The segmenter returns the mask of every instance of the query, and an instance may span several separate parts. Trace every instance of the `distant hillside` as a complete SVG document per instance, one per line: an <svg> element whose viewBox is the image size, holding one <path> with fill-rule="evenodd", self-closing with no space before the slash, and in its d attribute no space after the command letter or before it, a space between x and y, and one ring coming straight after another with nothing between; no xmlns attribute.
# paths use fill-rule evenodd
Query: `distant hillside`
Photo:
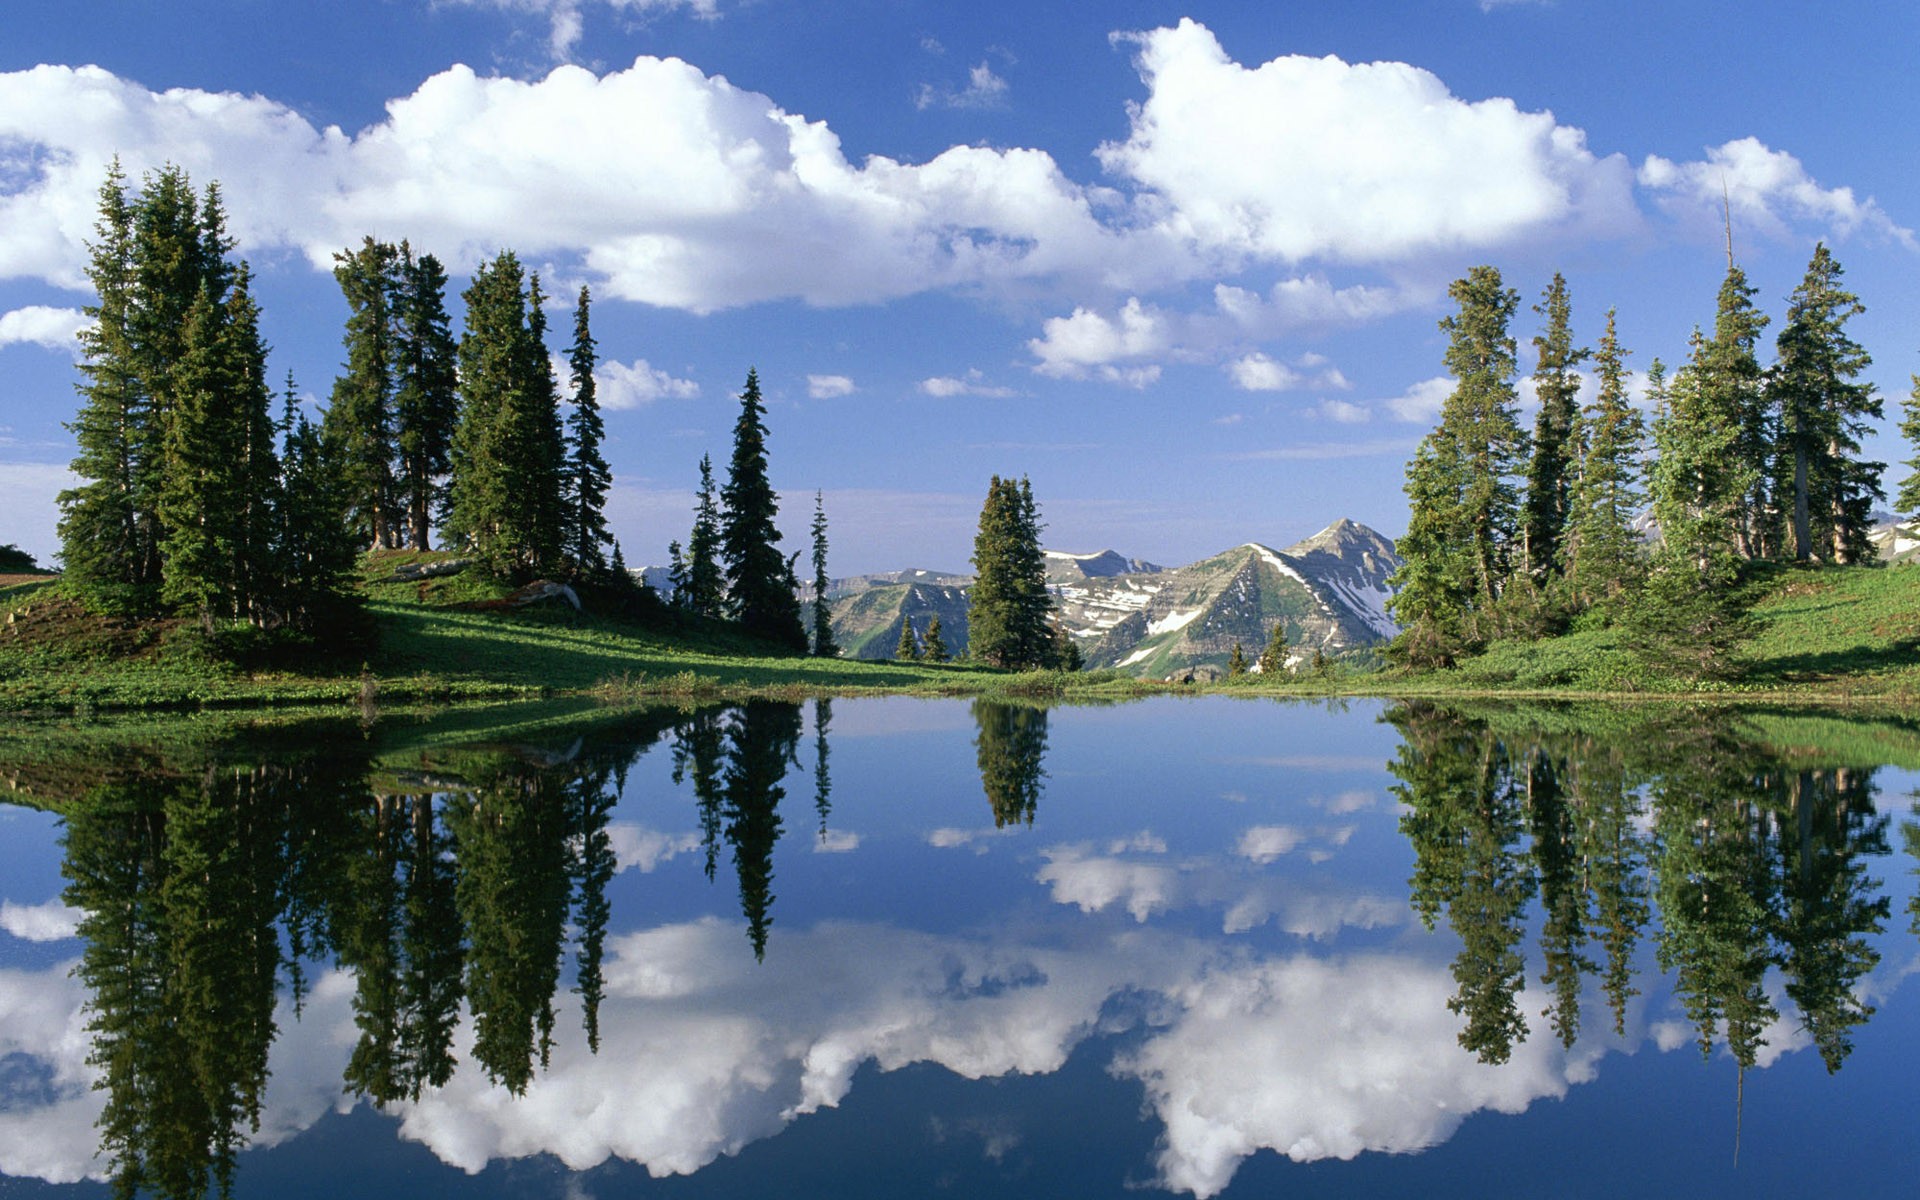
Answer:
<svg viewBox="0 0 1920 1200"><path fill-rule="evenodd" d="M1316 649L1330 655L1392 638L1399 630L1385 611L1386 579L1400 564L1387 538L1344 518L1323 531L1281 551L1251 542L1188 566L1150 576L1127 576L1077 589L1071 603L1084 628L1076 629L1089 667L1114 667L1153 678L1198 667L1224 669L1237 642L1251 660L1264 648L1276 621L1284 625L1294 662L1309 658Z"/></svg>
<svg viewBox="0 0 1920 1200"><path fill-rule="evenodd" d="M969 630L967 588L942 584L884 583L861 591L843 592L830 601L830 617L836 641L847 658L892 659L899 642L903 622L911 618L917 633L923 636L931 617L938 614L942 627L942 640L953 656L964 654Z"/></svg>
<svg viewBox="0 0 1920 1200"><path fill-rule="evenodd" d="M1236 640L1252 659L1265 644L1275 619L1286 623L1289 641L1304 658L1317 647L1329 654L1391 638L1399 630L1385 614L1386 578L1400 564L1387 538L1344 518L1321 532L1280 552L1253 542L1185 567L1169 569L1107 549L1091 555L1046 551L1048 576L1064 622L1091 667L1115 667L1135 674L1158 677L1195 667L1224 669ZM914 570L833 580L829 591L835 635L850 656L890 658L898 642L902 619L911 614L917 630L938 611L946 644L955 655L965 651L968 577Z"/></svg>

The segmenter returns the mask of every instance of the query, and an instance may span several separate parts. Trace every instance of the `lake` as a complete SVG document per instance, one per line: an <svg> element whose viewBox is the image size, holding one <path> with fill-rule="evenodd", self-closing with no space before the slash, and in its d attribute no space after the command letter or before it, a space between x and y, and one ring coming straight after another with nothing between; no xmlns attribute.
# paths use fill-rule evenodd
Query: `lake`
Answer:
<svg viewBox="0 0 1920 1200"><path fill-rule="evenodd" d="M1313 704L1210 697L1086 708L895 698L610 712L583 709L23 726L0 733L0 965L0 1195L110 1195L110 1179L153 1195L322 1196L1481 1196L1910 1196L1920 1172L1914 1064L1920 1063L1918 724L1807 713L1586 706L1456 709L1383 701Z"/></svg>

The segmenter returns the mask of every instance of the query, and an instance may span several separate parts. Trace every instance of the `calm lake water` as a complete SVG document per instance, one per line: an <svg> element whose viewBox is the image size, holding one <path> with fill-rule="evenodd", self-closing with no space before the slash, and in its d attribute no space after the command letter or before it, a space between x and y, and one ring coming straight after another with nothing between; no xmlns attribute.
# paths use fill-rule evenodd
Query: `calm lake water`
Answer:
<svg viewBox="0 0 1920 1200"><path fill-rule="evenodd" d="M1920 1032L1915 727L1813 716L1587 708L1457 712L1380 702L1325 706L1211 698L1057 708L884 698L560 719L544 710L492 734L409 717L305 722L262 731L236 722L14 730L1 736L0 879L0 1195L107 1195L114 1177L154 1195L323 1196L1368 1196L1910 1196L1920 1175Z"/></svg>

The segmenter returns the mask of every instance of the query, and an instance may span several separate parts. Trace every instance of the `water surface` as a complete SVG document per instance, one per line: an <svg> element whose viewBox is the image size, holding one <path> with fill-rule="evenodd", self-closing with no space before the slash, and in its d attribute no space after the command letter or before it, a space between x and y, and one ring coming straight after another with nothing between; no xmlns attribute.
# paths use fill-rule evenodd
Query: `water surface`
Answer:
<svg viewBox="0 0 1920 1200"><path fill-rule="evenodd" d="M1320 706L1206 697L1084 709L892 698L594 715L461 735L411 718L30 729L1 738L0 922L0 1193L106 1194L113 1179L156 1195L653 1195L1007 1196L1488 1194L1908 1195L1920 1161L1909 1129L1916 1053L1914 731L1899 723L1702 710L1449 710L1375 702Z"/></svg>

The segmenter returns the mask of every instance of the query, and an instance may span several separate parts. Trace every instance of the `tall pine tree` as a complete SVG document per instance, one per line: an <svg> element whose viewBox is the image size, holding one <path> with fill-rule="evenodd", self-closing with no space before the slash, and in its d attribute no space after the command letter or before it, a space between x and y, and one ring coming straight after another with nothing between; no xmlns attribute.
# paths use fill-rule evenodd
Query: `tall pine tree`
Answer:
<svg viewBox="0 0 1920 1200"><path fill-rule="evenodd" d="M335 383L324 425L355 501L355 521L362 545L375 549L390 549L399 545L401 500L395 481L395 381L399 349L396 345L394 306L398 284L399 260L396 247L368 236L358 251L335 253L335 275L350 310L343 341L348 355L344 373Z"/></svg>
<svg viewBox="0 0 1920 1200"><path fill-rule="evenodd" d="M604 515L605 500L612 476L599 448L604 435L595 388L596 346L590 330L590 293L584 284L580 291L576 310L574 340L568 352L574 403L569 418L566 540L569 557L576 571L589 577L606 573L605 547L611 542Z"/></svg>
<svg viewBox="0 0 1920 1200"><path fill-rule="evenodd" d="M1920 375L1912 375L1911 389L1902 406L1902 419L1898 430L1916 456L1903 462L1912 472L1900 485L1893 504L1898 511L1911 517L1920 515Z"/></svg>
<svg viewBox="0 0 1920 1200"><path fill-rule="evenodd" d="M430 528L445 497L444 478L451 468L451 448L459 411L456 349L445 304L446 274L439 260L429 253L414 259L410 245L403 241L399 248L400 289L394 304L398 348L397 391L394 400L395 438L399 454L398 493L404 507L408 544L417 551L430 549Z"/></svg>
<svg viewBox="0 0 1920 1200"><path fill-rule="evenodd" d="M974 551L975 582L969 592L968 653L973 658L997 666L1023 669L1054 665L1059 657L1051 625L1051 597L1046 588L1044 557L1039 545L1040 526L1029 482L993 476L979 522Z"/></svg>
<svg viewBox="0 0 1920 1200"><path fill-rule="evenodd" d="M479 268L466 292L467 323L459 348L461 417L454 441L447 527L449 533L499 575L525 581L560 567L562 439L552 377L543 340L544 328L537 277L529 286L518 260L509 250Z"/></svg>
<svg viewBox="0 0 1920 1200"><path fill-rule="evenodd" d="M1570 506L1573 475L1579 459L1581 442L1577 401L1580 382L1577 367L1591 352L1574 346L1570 326L1570 306L1564 277L1557 272L1536 312L1547 318L1546 330L1532 340L1538 357L1533 379L1540 407L1535 426L1523 518L1524 551L1527 570L1537 584L1563 569L1562 547Z"/></svg>
<svg viewBox="0 0 1920 1200"><path fill-rule="evenodd" d="M827 525L821 492L816 491L814 515L811 526L813 579L812 632L812 653L819 657L838 657L840 650L834 639L828 597L829 580L827 572Z"/></svg>
<svg viewBox="0 0 1920 1200"><path fill-rule="evenodd" d="M709 617L721 617L725 606L726 585L720 564L720 515L710 457L704 454L699 465L700 483L696 498L695 520L687 547L684 593L681 600L683 605L698 615Z"/></svg>
<svg viewBox="0 0 1920 1200"><path fill-rule="evenodd" d="M1798 561L1852 562L1871 561L1874 552L1869 541L1871 504L1882 496L1877 480L1885 464L1859 461L1860 439L1882 411L1873 383L1857 379L1872 361L1845 330L1846 320L1865 311L1855 295L1841 288L1842 267L1820 242L1790 302L1786 320L1777 339L1777 361L1766 381L1779 432L1772 489L1782 530L1773 533L1772 543Z"/></svg>
<svg viewBox="0 0 1920 1200"><path fill-rule="evenodd" d="M1487 616L1508 577L1518 531L1518 494L1515 477L1525 452L1525 436L1517 423L1514 379L1516 346L1507 328L1518 303L1517 293L1504 287L1498 269L1481 265L1449 287L1459 311L1440 322L1450 339L1445 362L1457 385L1443 404L1438 426L1423 440L1409 466L1405 489L1410 502L1409 529L1397 546L1404 563L1391 582L1397 590L1389 605L1405 629L1395 644L1396 653L1415 663L1441 664L1484 643L1489 635Z"/></svg>
<svg viewBox="0 0 1920 1200"><path fill-rule="evenodd" d="M726 577L729 613L750 633L799 654L808 647L789 561L777 549L782 536L777 527L778 501L768 477L764 409L756 372L750 368L742 394L727 482L723 487L720 550Z"/></svg>
<svg viewBox="0 0 1920 1200"><path fill-rule="evenodd" d="M1598 392L1583 414L1584 446L1569 504L1567 578L1575 607L1614 606L1631 593L1644 573L1644 555L1633 525L1643 503L1641 460L1645 433L1642 415L1629 404L1625 384L1627 351L1618 344L1615 311L1608 310L1605 330L1595 356Z"/></svg>

